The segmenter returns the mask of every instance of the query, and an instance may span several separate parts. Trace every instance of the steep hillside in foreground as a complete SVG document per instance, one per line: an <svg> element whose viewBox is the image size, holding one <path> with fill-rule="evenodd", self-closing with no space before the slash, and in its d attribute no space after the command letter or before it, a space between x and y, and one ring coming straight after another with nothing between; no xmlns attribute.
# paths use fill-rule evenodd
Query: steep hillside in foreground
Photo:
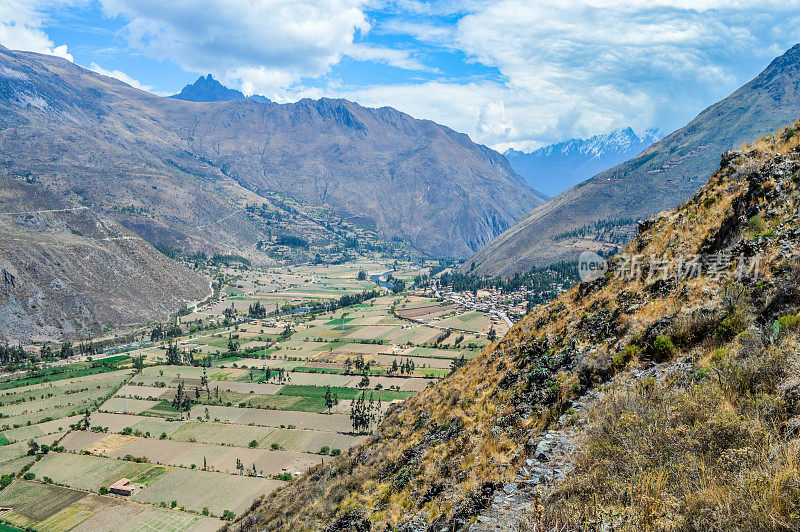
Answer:
<svg viewBox="0 0 800 532"><path fill-rule="evenodd" d="M235 526L241 530L463 530L476 523L475 530L593 529L797 530L800 507L800 387L797 333L800 320L800 122L777 137L764 140L740 153L725 153L719 171L684 205L647 222L625 251L634 261L618 256L604 277L578 286L551 303L537 308L500 340L450 377L388 412L371 439L337 459L327 461L260 501Z"/></svg>
<svg viewBox="0 0 800 532"><path fill-rule="evenodd" d="M165 318L190 302L203 299L210 295L209 281L195 272L169 259L127 229L85 207L50 194L21 179L10 179L0 176L0 277L0 343L28 343L32 341L85 338L100 335L110 328Z"/></svg>
<svg viewBox="0 0 800 532"><path fill-rule="evenodd" d="M56 57L0 49L0 171L8 175L27 175L46 190L65 195L75 194L76 201L120 222L149 242L191 251L201 248L223 251L251 249L270 232L244 210L247 205L271 204L268 195L279 195L324 209L359 226L378 231L386 239L401 238L420 251L440 256L467 257L545 200L514 173L500 154L470 141L469 137L429 121L417 120L391 108L371 109L343 100L307 100L283 105L251 98L209 102L195 102L154 96Z"/></svg>
<svg viewBox="0 0 800 532"><path fill-rule="evenodd" d="M513 169L527 181L532 187L549 195L554 196L590 177L622 163L638 155L661 137L656 130L649 130L643 133L641 137L637 136L631 128L625 128L598 135L585 139L572 139L543 147L529 153L518 151L511 149L503 153Z"/></svg>
<svg viewBox="0 0 800 532"><path fill-rule="evenodd" d="M568 190L527 214L524 218L466 262L464 272L475 264L474 271L479 274L503 275L526 270L535 265L547 265L563 260L574 261L583 250L612 249L617 244L589 237L583 238L572 234L598 221L609 223L647 218L665 209L670 209L690 196L705 182L714 169L720 152L736 149L794 121L800 113L800 45L796 45L771 63L761 74L726 98L703 111L686 126L654 144L634 159L602 173Z"/></svg>

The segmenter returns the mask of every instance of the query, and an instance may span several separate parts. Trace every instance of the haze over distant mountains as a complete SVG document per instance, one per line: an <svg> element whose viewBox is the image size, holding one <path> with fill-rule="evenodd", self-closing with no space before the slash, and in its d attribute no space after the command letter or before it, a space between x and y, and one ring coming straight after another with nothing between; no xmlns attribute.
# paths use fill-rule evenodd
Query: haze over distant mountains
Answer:
<svg viewBox="0 0 800 532"><path fill-rule="evenodd" d="M584 139L572 139L540 148L530 153L510 149L503 153L515 171L526 179L532 187L552 197L588 178L634 157L663 136L655 129L646 130L640 137L629 127L597 135Z"/></svg>
<svg viewBox="0 0 800 532"><path fill-rule="evenodd" d="M593 237L590 229L587 237L576 236L600 220L606 225L621 224L650 216L684 201L699 189L719 163L719 154L726 150L736 149L800 118L800 45L796 45L771 62L763 72L726 98L704 110L686 126L652 145L635 158L599 174L571 188L534 210L467 261L462 270L484 274L505 275L564 260L576 260L581 251L588 249L610 249L614 244Z"/></svg>

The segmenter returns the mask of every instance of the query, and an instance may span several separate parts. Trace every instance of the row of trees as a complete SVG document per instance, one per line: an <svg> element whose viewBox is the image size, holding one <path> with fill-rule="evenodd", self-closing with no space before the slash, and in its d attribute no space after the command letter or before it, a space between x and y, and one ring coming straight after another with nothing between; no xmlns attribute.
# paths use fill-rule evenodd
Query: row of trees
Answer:
<svg viewBox="0 0 800 532"><path fill-rule="evenodd" d="M151 330L150 337L150 341L158 341L178 337L182 335L183 333L181 329L177 324L169 326L165 326L159 323Z"/></svg>
<svg viewBox="0 0 800 532"><path fill-rule="evenodd" d="M10 346L0 344L0 365L4 366L6 370L12 370L20 366L25 366L42 361L63 360L78 354L91 356L102 352L101 344L92 342L81 342L75 346L70 341L66 341L59 344L52 345L46 342L41 346L38 354L34 352L26 352L22 346Z"/></svg>
<svg viewBox="0 0 800 532"><path fill-rule="evenodd" d="M393 360L390 373L397 373L399 369L400 374L407 374L411 375L414 371L415 365L414 361L408 358L404 362L402 361L398 364L397 358Z"/></svg>
<svg viewBox="0 0 800 532"><path fill-rule="evenodd" d="M361 395L353 399L351 403L350 419L353 427L354 432L359 434L369 432L370 428L379 418L382 405L380 399L374 401L374 394L371 392L367 401L366 397L366 391L363 391Z"/></svg>

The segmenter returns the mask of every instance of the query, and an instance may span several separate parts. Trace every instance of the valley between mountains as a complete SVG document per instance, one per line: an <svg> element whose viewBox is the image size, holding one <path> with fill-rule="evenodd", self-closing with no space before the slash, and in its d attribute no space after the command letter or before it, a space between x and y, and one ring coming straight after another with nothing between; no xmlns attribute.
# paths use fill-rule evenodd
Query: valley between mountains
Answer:
<svg viewBox="0 0 800 532"><path fill-rule="evenodd" d="M696 276L681 267L667 274L644 263L640 276L629 278L624 261L615 261L605 276L580 284L548 304L537 307L501 339L443 381L388 411L372 437L337 460L314 466L302 478L264 497L234 526L238 530L562 530L790 530L797 527L799 469L797 347L800 302L797 271L799 255L800 123L736 152L723 154L721 167L689 201L646 222L624 253L668 258L695 257L703 265ZM707 269L721 253L733 259L716 269Z"/></svg>
<svg viewBox="0 0 800 532"><path fill-rule="evenodd" d="M156 96L53 55L0 49L0 530L312 531L340 532L800 530L800 98L800 45L795 45L749 82L671 135L649 130L639 136L629 128L504 156L443 125L386 107L371 108L343 99L320 98L281 103L226 87L209 73L170 97Z"/></svg>

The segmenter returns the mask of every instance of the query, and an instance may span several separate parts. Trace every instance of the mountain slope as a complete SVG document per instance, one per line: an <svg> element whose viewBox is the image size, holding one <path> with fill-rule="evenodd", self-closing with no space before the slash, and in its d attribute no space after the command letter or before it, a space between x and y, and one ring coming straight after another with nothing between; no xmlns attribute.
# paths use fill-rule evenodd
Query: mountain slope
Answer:
<svg viewBox="0 0 800 532"><path fill-rule="evenodd" d="M308 100L282 105L250 98L216 102L195 102L153 96L55 57L0 49L0 145L7 173L30 173L42 187L60 194L75 194L79 202L116 220L150 242L183 249L246 250L265 237L258 223L244 211L247 205L269 204L266 193L282 194L329 210L359 225L375 229L387 239L402 238L423 252L443 256L466 256L490 241L544 199L515 174L500 154L471 142L468 137L429 121L418 120L390 108L370 109L342 100Z"/></svg>
<svg viewBox="0 0 800 532"><path fill-rule="evenodd" d="M503 154L517 173L524 177L532 187L549 195L554 196L584 180L634 157L660 138L656 130L647 130L640 139L630 127L583 139L572 139L559 143L543 147L529 153L509 149Z"/></svg>
<svg viewBox="0 0 800 532"><path fill-rule="evenodd" d="M283 488L261 499L237 524L236 530L607 530L790 530L797 526L800 443L800 388L797 331L800 324L800 220L796 214L800 201L800 126L799 122L776 138L767 139L741 153L728 153L710 182L677 210L652 218L600 279L579 285L549 304L538 307L500 340L445 380L389 410L370 440L335 459L326 460ZM631 268L624 258L641 254L660 258L670 269Z"/></svg>
<svg viewBox="0 0 800 532"><path fill-rule="evenodd" d="M165 318L193 300L200 300L210 295L208 279L169 259L119 224L99 216L90 209L51 194L31 184L23 177L11 178L0 176L0 249L5 250L0 259L0 343L26 343L43 340L86 338L100 335L110 328Z"/></svg>
<svg viewBox="0 0 800 532"><path fill-rule="evenodd" d="M704 110L686 126L652 145L636 158L600 174L566 191L544 205L533 210L510 229L467 261L466 269L475 264L474 272L482 274L506 274L562 260L576 260L579 254L586 249L607 249L614 246L595 239L564 237L599 220L610 222L648 217L686 199L704 183L722 151L741 146L792 122L800 111L800 45L796 45L771 63L761 74L726 98Z"/></svg>

